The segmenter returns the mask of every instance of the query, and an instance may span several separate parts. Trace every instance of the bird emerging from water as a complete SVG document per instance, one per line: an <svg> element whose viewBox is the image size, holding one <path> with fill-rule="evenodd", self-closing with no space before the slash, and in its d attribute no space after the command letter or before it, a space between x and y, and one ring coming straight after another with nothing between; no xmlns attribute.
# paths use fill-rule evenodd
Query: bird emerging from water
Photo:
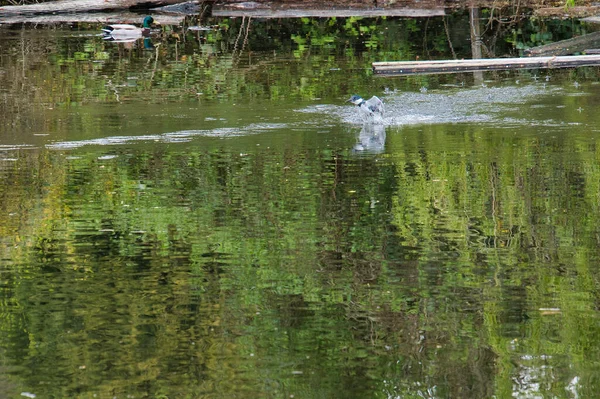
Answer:
<svg viewBox="0 0 600 399"><path fill-rule="evenodd" d="M384 110L384 105L381 99L376 96L371 97L369 100L365 100L361 97L357 95L353 95L348 101L358 106L360 114L365 122L380 122L383 120Z"/></svg>
<svg viewBox="0 0 600 399"><path fill-rule="evenodd" d="M153 17L147 16L143 19L142 28L133 25L127 24L114 24L106 26L102 28L103 36L119 40L128 39L137 39L150 34L151 27L154 22Z"/></svg>

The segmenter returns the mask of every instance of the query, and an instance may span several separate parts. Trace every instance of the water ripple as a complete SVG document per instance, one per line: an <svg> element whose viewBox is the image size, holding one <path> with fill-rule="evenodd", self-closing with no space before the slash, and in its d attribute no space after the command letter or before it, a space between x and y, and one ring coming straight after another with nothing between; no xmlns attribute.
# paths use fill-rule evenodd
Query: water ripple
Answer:
<svg viewBox="0 0 600 399"><path fill-rule="evenodd" d="M101 138L85 140L56 142L45 146L51 149L72 149L92 145L100 146L121 145L139 142L149 142L172 143L188 142L195 137L220 137L218 138L241 136L260 133L265 131L279 129L287 127L287 124L279 123L263 123L259 124L251 124L247 126L211 129L207 130L185 130L153 135L127 136L112 136Z"/></svg>

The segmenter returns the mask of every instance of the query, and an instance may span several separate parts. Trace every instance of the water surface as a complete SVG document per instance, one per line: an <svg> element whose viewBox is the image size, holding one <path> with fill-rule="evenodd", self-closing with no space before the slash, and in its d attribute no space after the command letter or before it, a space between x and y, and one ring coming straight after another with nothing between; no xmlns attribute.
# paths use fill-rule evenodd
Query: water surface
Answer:
<svg viewBox="0 0 600 399"><path fill-rule="evenodd" d="M96 35L98 26L63 29L2 28L0 46L0 389L6 397L73 398L172 398L177 397L354 398L489 398L594 397L598 390L599 321L598 223L600 180L597 153L599 85L597 68L504 72L400 78L375 78L368 69L370 61L432 52L393 37L410 38L423 32L423 20L306 20L275 31L271 23L255 20L245 43L240 20L221 20L221 29L207 33L165 30L150 46L106 42ZM388 108L383 126L363 126L353 107L344 102L352 93L381 96ZM445 38L442 22L432 19L433 39Z"/></svg>

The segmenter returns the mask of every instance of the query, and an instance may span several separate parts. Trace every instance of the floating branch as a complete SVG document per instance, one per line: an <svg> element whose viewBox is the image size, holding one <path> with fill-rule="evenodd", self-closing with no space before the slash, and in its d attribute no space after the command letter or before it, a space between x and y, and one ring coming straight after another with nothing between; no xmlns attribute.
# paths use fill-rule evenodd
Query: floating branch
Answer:
<svg viewBox="0 0 600 399"><path fill-rule="evenodd" d="M473 59L461 60L419 61L385 62L373 62L372 66L375 74L389 76L420 74L451 73L496 70L524 69L543 68L561 68L600 65L600 55L580 55L575 56L534 57L522 58Z"/></svg>

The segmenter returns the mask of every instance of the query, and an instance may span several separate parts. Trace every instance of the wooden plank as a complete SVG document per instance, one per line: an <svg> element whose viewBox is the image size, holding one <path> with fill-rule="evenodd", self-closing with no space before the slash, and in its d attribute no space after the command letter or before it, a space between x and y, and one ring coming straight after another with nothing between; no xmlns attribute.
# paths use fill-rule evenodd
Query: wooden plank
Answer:
<svg viewBox="0 0 600 399"><path fill-rule="evenodd" d="M390 76L418 74L449 73L494 70L545 68L559 68L600 65L600 55L581 55L575 56L536 57L516 58L480 59L456 60L422 61L390 62L373 62L372 66L375 74Z"/></svg>
<svg viewBox="0 0 600 399"><path fill-rule="evenodd" d="M600 44L600 32L594 32L592 33L569 39L531 48L524 51L527 56L549 56L568 55L581 52L587 48L593 48Z"/></svg>
<svg viewBox="0 0 600 399"><path fill-rule="evenodd" d="M212 12L212 16L217 17L244 17L267 18L291 18L314 17L374 17L385 16L408 17L422 17L445 16L445 8L419 9L408 8L386 9L377 9L379 8L367 9L350 8L346 9L304 9L297 8L283 9L265 8L243 9L237 9L219 6L214 6Z"/></svg>

